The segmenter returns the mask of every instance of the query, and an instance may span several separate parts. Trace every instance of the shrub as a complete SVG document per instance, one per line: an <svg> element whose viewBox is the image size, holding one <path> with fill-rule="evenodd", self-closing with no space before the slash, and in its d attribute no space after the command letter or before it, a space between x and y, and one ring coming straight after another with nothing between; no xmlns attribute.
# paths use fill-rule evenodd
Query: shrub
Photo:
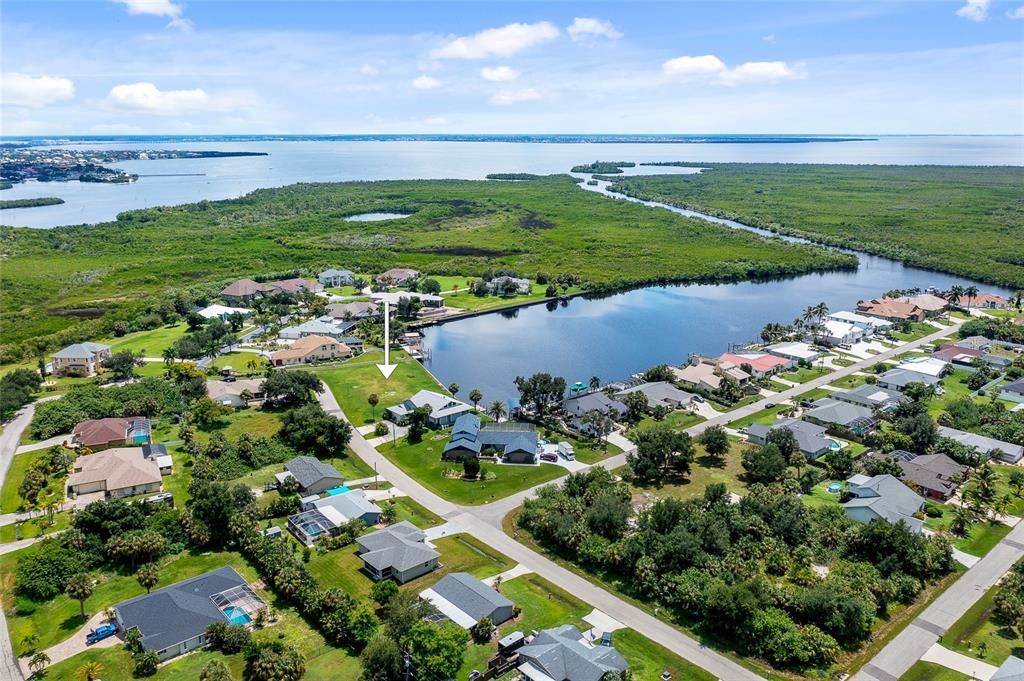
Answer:
<svg viewBox="0 0 1024 681"><path fill-rule="evenodd" d="M387 424L382 421L376 424L374 428L374 433L377 437L381 437L387 435L389 431Z"/></svg>

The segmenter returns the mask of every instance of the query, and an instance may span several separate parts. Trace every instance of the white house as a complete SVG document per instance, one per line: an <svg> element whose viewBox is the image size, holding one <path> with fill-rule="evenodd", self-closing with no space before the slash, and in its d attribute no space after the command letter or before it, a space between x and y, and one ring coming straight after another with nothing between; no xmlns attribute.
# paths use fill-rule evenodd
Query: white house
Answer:
<svg viewBox="0 0 1024 681"><path fill-rule="evenodd" d="M861 340L865 333L864 329L854 324L831 319L827 319L823 324L824 332L818 336L818 340L823 343L830 346L847 345L851 345L856 343Z"/></svg>

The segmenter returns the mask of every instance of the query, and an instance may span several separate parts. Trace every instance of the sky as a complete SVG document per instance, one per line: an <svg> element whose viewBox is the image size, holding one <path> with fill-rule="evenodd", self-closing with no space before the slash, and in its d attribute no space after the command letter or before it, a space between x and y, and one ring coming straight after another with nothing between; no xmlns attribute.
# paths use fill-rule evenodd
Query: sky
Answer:
<svg viewBox="0 0 1024 681"><path fill-rule="evenodd" d="M272 2L184 0L4 1L0 9L0 135L457 133L902 134L1024 134L1024 0L769 2Z"/></svg>

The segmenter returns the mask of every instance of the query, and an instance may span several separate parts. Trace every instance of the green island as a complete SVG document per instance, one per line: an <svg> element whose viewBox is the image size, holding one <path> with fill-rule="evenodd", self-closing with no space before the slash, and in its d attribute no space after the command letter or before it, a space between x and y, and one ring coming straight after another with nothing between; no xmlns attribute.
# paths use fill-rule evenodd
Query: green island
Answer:
<svg viewBox="0 0 1024 681"><path fill-rule="evenodd" d="M57 197L39 197L37 198L26 198L20 199L0 200L0 210L7 209L23 208L44 206L55 205L59 205L65 203L64 199Z"/></svg>
<svg viewBox="0 0 1024 681"><path fill-rule="evenodd" d="M697 174L618 178L612 189L630 196L657 201L828 244L862 250L924 268L953 273L1008 287L1024 287L1024 254L1020 247L1020 234L1024 232L1024 205L1020 200L1024 169L1016 167L881 166L722 163L682 163L657 165L699 166L706 170Z"/></svg>
<svg viewBox="0 0 1024 681"><path fill-rule="evenodd" d="M597 161L587 164L574 166L570 172L581 173L618 174L623 173L622 168L631 168L637 165L635 162L621 161Z"/></svg>

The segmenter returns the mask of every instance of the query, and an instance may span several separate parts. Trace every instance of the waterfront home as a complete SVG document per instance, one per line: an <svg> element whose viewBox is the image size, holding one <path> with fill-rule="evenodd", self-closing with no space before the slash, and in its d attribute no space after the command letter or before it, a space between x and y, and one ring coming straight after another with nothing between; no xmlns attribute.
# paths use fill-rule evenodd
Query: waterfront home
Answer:
<svg viewBox="0 0 1024 681"><path fill-rule="evenodd" d="M913 305L924 311L926 317L932 317L937 316L943 313L949 305L949 301L939 296L929 293L925 293L912 296L907 296L896 298L897 302Z"/></svg>
<svg viewBox="0 0 1024 681"><path fill-rule="evenodd" d="M252 302L256 299L274 292L274 287L268 284L260 283L250 279L241 279L234 282L221 290L220 295L229 305L248 304Z"/></svg>
<svg viewBox="0 0 1024 681"><path fill-rule="evenodd" d="M234 568L225 566L120 603L113 607L116 621L121 631L126 632L136 628L141 635L140 644L145 652L156 652L162 662L207 645L206 631L211 624L222 622L233 624L248 624L255 620L258 612L268 607Z"/></svg>
<svg viewBox="0 0 1024 681"><path fill-rule="evenodd" d="M348 320L356 320L376 316L381 314L379 306L373 303L361 301L346 303L337 303L329 304L326 309L327 315L335 319Z"/></svg>
<svg viewBox="0 0 1024 681"><path fill-rule="evenodd" d="M127 445L141 446L150 442L151 423L145 417L136 416L132 417L112 417L100 419L93 419L80 422L73 428L70 445L80 448L87 448L95 452L112 447Z"/></svg>
<svg viewBox="0 0 1024 681"><path fill-rule="evenodd" d="M989 437L939 425L938 430L938 436L953 439L970 448L980 455L983 460L994 457L1005 463L1016 464L1024 457L1024 447Z"/></svg>
<svg viewBox="0 0 1024 681"><path fill-rule="evenodd" d="M820 353L807 343L803 342L784 342L768 346L764 349L770 354L783 358L799 362L803 361L812 363L819 358Z"/></svg>
<svg viewBox="0 0 1024 681"><path fill-rule="evenodd" d="M879 475L871 477L858 474L847 480L847 491L853 497L843 505L846 515L854 521L867 524L873 520L880 519L891 523L904 522L913 532L921 532L924 523L913 515L922 509L925 499L919 495L892 475Z"/></svg>
<svg viewBox="0 0 1024 681"><path fill-rule="evenodd" d="M968 309L974 308L979 309L994 309L1003 310L1010 309L1010 304L1007 299L995 294L987 292L982 292L973 297L961 296L957 301L958 306Z"/></svg>
<svg viewBox="0 0 1024 681"><path fill-rule="evenodd" d="M621 674L628 669L628 663L612 645L593 645L574 625L566 624L555 628L540 630L530 642L518 650L518 670L524 679L531 681L600 681L608 673Z"/></svg>
<svg viewBox="0 0 1024 681"><path fill-rule="evenodd" d="M562 410L570 417L580 417L591 411L597 411L617 419L626 414L628 410L624 403L601 392L593 392L565 399L562 404Z"/></svg>
<svg viewBox="0 0 1024 681"><path fill-rule="evenodd" d="M826 428L820 425L792 418L785 418L767 425L755 423L747 427L745 431L749 442L758 445L765 445L768 441L768 434L772 431L778 429L787 429L792 432L801 451L808 460L815 460L829 451L834 441L826 436Z"/></svg>
<svg viewBox="0 0 1024 681"><path fill-rule="evenodd" d="M111 346L106 344L90 342L83 342L70 345L58 351L52 355L52 361L51 370L54 376L93 376L104 360L111 356Z"/></svg>
<svg viewBox="0 0 1024 681"><path fill-rule="evenodd" d="M344 485L344 477L332 465L309 456L297 456L284 464L285 472L276 475L279 482L288 477L292 477L299 483L301 492L305 495L319 494Z"/></svg>
<svg viewBox="0 0 1024 681"><path fill-rule="evenodd" d="M624 403L626 395L638 392L645 396L649 408L653 409L659 406L669 410L673 410L688 407L692 402L694 394L681 390L672 383L665 381L643 383L615 392L615 398L619 401Z"/></svg>
<svg viewBox="0 0 1024 681"><path fill-rule="evenodd" d="M482 425L479 417L471 413L464 413L455 420L452 430L451 440L445 445L441 459L458 461L470 457L479 457L483 454L492 454L501 457L505 463L533 464L537 461L538 438L534 424L510 421L500 422L490 422Z"/></svg>
<svg viewBox="0 0 1024 681"><path fill-rule="evenodd" d="M892 326L892 322L876 317L869 316L850 311L837 311L829 314L827 319L835 321L852 324L862 329L866 335L883 334L889 331Z"/></svg>
<svg viewBox="0 0 1024 681"><path fill-rule="evenodd" d="M421 273L417 270L409 268L392 268L378 275L377 282L401 286L419 278Z"/></svg>
<svg viewBox="0 0 1024 681"><path fill-rule="evenodd" d="M938 387L942 381L938 377L910 370L902 369L892 369L877 377L877 385L882 388L894 391L901 392L911 383L923 383L929 386Z"/></svg>
<svg viewBox="0 0 1024 681"><path fill-rule="evenodd" d="M309 336L324 336L339 340L344 337L356 326L355 322L338 320L326 314L321 318L310 320L294 326L285 327L278 332L278 338L284 340L295 340Z"/></svg>
<svg viewBox="0 0 1024 681"><path fill-rule="evenodd" d="M922 322L925 318L925 311L912 303L901 302L891 298L882 297L864 301L859 301L857 305L857 312L866 315L881 318L893 322L909 321L916 322Z"/></svg>
<svg viewBox="0 0 1024 681"><path fill-rule="evenodd" d="M486 283L487 289L491 294L498 295L507 295L506 292L511 291L513 295L520 295L529 294L532 289L531 282L527 279L508 276L499 276Z"/></svg>
<svg viewBox="0 0 1024 681"><path fill-rule="evenodd" d="M843 345L852 345L860 341L866 333L863 328L855 324L846 322L827 319L822 324L822 330L818 332L816 336L810 336L821 343L833 347Z"/></svg>
<svg viewBox="0 0 1024 681"><path fill-rule="evenodd" d="M721 366L717 360L692 354L688 364L680 368L668 367L676 379L680 383L710 392L720 389L724 377L738 384L743 385L751 380L751 375L731 363L726 366Z"/></svg>
<svg viewBox="0 0 1024 681"><path fill-rule="evenodd" d="M871 408L845 401L841 401L832 397L825 397L814 402L811 407L802 417L808 421L827 427L836 425L846 431L862 436L874 430L878 422Z"/></svg>
<svg viewBox="0 0 1024 681"><path fill-rule="evenodd" d="M1012 382L1004 385L999 388L999 397L1004 400L1021 403L1024 403L1024 378L1020 378Z"/></svg>
<svg viewBox="0 0 1024 681"><path fill-rule="evenodd" d="M354 284L355 276L353 271L330 268L319 273L318 277L319 283L326 287L340 287Z"/></svg>
<svg viewBox="0 0 1024 681"><path fill-rule="evenodd" d="M444 297L437 295L414 292L400 291L402 292L375 292L370 295L371 300L380 305L382 305L386 302L391 305L392 309L396 308L401 299L409 299L418 301L422 306L430 308L439 308L444 306Z"/></svg>
<svg viewBox="0 0 1024 681"><path fill-rule="evenodd" d="M426 390L421 390L411 397L396 405L387 408L384 413L384 418L400 425L406 424L409 417L415 409L428 406L431 408L427 420L428 425L433 428L439 428L453 425L460 416L471 411L471 406L452 397L437 392Z"/></svg>
<svg viewBox="0 0 1024 681"><path fill-rule="evenodd" d="M904 370L923 374L937 378L941 378L949 372L949 363L942 359L934 357L910 357L898 364L894 370Z"/></svg>
<svg viewBox="0 0 1024 681"><path fill-rule="evenodd" d="M121 447L107 449L97 453L77 457L73 463L73 472L68 476L66 485L69 493L76 495L103 493L104 498L115 499L158 492L162 489L162 474L156 458L147 458L140 447Z"/></svg>
<svg viewBox="0 0 1024 681"><path fill-rule="evenodd" d="M499 626L514 617L514 603L500 593L466 572L456 572L445 576L434 585L419 594L422 599L431 603L441 615L464 629L470 629L483 619L488 619L494 626Z"/></svg>
<svg viewBox="0 0 1024 681"><path fill-rule="evenodd" d="M326 336L312 335L298 339L287 349L274 352L270 354L270 361L272 365L277 367L304 364L323 361L345 359L352 356L352 350L346 345Z"/></svg>
<svg viewBox="0 0 1024 681"><path fill-rule="evenodd" d="M922 494L929 498L944 502L951 497L965 480L969 468L958 463L945 454L934 454L917 456L909 460L896 460L903 472L902 477L903 481L915 488Z"/></svg>
<svg viewBox="0 0 1024 681"><path fill-rule="evenodd" d="M886 411L894 408L899 404L908 402L909 398L905 397L897 391L870 384L865 384L853 389L844 391L834 391L828 396L833 399L870 408Z"/></svg>
<svg viewBox="0 0 1024 681"><path fill-rule="evenodd" d="M719 356L718 361L719 366L725 369L736 367L758 379L764 378L792 368L797 364L795 360L774 355L768 353L752 352L733 353L728 352Z"/></svg>
<svg viewBox="0 0 1024 681"><path fill-rule="evenodd" d="M252 316L252 309L241 307L231 307L219 304L213 304L196 311L200 316L207 320L215 318L225 321L233 314L238 314L244 317Z"/></svg>
<svg viewBox="0 0 1024 681"><path fill-rule="evenodd" d="M426 534L410 522L402 521L381 530L360 536L356 540L359 547L357 553L363 562L364 569L375 582L390 578L401 584L433 571L439 567L440 554L426 543Z"/></svg>
<svg viewBox="0 0 1024 681"><path fill-rule="evenodd" d="M234 408L242 408L248 406L250 402L263 398L263 379L239 379L232 381L224 381L214 380L206 382L206 388L207 396L216 403Z"/></svg>

